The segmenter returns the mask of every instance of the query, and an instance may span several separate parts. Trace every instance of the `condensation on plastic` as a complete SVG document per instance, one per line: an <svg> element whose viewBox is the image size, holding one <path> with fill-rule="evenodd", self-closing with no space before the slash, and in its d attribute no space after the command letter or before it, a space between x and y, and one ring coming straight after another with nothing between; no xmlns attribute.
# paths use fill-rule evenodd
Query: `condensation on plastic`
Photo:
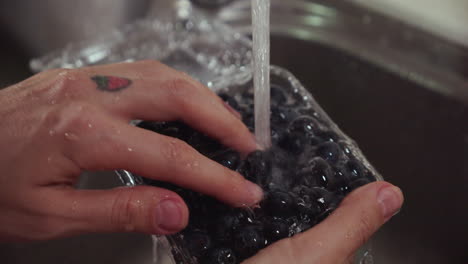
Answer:
<svg viewBox="0 0 468 264"><path fill-rule="evenodd" d="M94 42L71 44L65 49L31 61L31 68L37 72L53 68L76 68L93 65L120 62L129 62L146 59L159 60L172 67L185 72L203 83L216 92L223 90L231 93L235 93L234 89L244 89L252 84L251 62L252 58L251 49L252 45L249 39L225 26L215 21L208 21L203 17L196 14L187 20L160 21L147 19L139 21L118 31L114 31ZM383 179L369 163L354 142L342 132L321 108L306 89L291 73L279 67L271 66L271 74L272 78L288 84L293 93L300 94L307 105L315 110L322 120L326 122L328 127L347 140L352 154L380 180ZM169 255L171 250L177 251L179 255L184 256L186 264L200 264L190 257L184 248L180 248L182 238L178 235L155 238L155 263L167 263L168 255L171 263L175 262ZM117 174L125 185L130 187L143 184L142 178L124 170L118 170ZM365 246L356 259L356 263L373 263L372 257ZM136 125L138 120L131 122Z"/></svg>

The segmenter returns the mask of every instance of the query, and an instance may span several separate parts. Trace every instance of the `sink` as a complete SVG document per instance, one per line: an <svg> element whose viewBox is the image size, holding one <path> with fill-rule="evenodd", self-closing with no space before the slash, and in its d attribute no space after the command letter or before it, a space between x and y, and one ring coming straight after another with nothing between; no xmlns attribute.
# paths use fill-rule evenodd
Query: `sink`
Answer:
<svg viewBox="0 0 468 264"><path fill-rule="evenodd" d="M400 214L384 226L372 240L372 251L378 264L403 263L466 263L468 256L465 245L468 233L466 208L468 185L468 84L465 78L468 74L468 51L464 48L373 12L364 10L356 6L335 1L324 4L319 1L290 1L296 5L292 17L287 17L279 1L273 1L272 26L272 63L288 69L308 88L335 122L350 136L356 140L367 157L387 180L401 187L406 195L406 202ZM22 245L0 245L0 254L4 263L28 264L33 263L151 263L151 238L145 235L133 234L94 234L79 237ZM234 1L230 7L213 14L240 31L249 32L246 7ZM80 184L80 188L110 188L121 184L112 172L88 172L83 175ZM25 76L24 65L18 65L15 77L9 77L8 82L16 81ZM0 58L6 58L11 51L7 49L0 49Z"/></svg>

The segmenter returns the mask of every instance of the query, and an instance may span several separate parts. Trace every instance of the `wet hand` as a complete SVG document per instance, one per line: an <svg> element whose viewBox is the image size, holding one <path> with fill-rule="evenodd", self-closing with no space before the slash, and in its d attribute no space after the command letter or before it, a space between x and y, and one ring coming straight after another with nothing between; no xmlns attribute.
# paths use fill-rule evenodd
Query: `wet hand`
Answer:
<svg viewBox="0 0 468 264"><path fill-rule="evenodd" d="M322 264L353 263L353 258L355 253L370 237L377 229L392 217L401 208L403 201L403 196L400 190L396 187L385 182L377 182L362 187L354 191L345 198L339 207L331 215L318 225L305 232L288 239L281 240L266 248L253 257L243 262L243 264L282 264L286 263L295 264Z"/></svg>
<svg viewBox="0 0 468 264"><path fill-rule="evenodd" d="M175 233L186 226L189 212L183 200L176 194L168 190L146 186L108 190L75 190L74 185L83 170L103 170L126 169L146 177L169 182L207 194L236 206L256 204L261 198L261 190L238 174L203 156L184 142L128 125L130 120L140 119L159 121L180 120L197 129L242 152L250 152L256 148L255 140L234 111L225 106L222 100L207 88L183 74L154 61L135 62L92 67L73 70L51 70L0 91L0 114L2 122L0 129L0 211L0 241L41 240L92 232L141 232L155 234Z"/></svg>

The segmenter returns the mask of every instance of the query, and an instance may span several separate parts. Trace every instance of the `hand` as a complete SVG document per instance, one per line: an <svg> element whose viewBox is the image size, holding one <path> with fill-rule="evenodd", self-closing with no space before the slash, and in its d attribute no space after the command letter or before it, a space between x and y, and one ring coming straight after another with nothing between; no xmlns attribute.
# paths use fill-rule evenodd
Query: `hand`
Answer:
<svg viewBox="0 0 468 264"><path fill-rule="evenodd" d="M176 232L187 226L188 210L182 199L176 194L168 190L151 187L119 188L111 190L77 190L72 187L83 170L101 170L126 169L146 177L169 182L210 195L233 205L253 205L261 199L262 193L259 187L247 181L240 175L203 156L182 141L129 125L130 120L139 119L161 121L180 120L197 129L242 152L250 152L256 148L255 140L234 111L225 105L222 100L207 88L185 75L154 61L135 62L92 67L74 70L51 70L37 75L18 84L0 91L0 150L0 241L43 240L91 232L141 232L155 234L167 234Z"/></svg>
<svg viewBox="0 0 468 264"><path fill-rule="evenodd" d="M362 187L356 190L347 196L341 204L331 215L318 225L307 231L290 238L278 241L260 252L253 257L243 262L243 264L281 264L285 263L294 264L331 264L352 263L353 257L358 248L362 246L378 228L396 214L402 205L403 201L403 196L400 189L385 182L376 182Z"/></svg>

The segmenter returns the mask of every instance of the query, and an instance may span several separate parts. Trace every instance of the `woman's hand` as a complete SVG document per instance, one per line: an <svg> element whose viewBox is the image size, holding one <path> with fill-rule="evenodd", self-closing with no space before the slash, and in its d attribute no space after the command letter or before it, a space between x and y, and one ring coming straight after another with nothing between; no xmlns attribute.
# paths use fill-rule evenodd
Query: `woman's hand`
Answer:
<svg viewBox="0 0 468 264"><path fill-rule="evenodd" d="M135 62L92 67L74 70L52 70L37 75L18 84L0 91L0 150L0 241L42 240L90 232L141 232L155 234L165 234L177 232L186 226L188 217L187 207L178 195L168 190L152 187L120 188L109 190L75 190L74 185L82 170L101 170L126 169L146 177L169 182L210 195L233 205L253 205L261 199L262 193L259 187L247 181L240 175L208 159L180 140L164 136L129 125L130 120L139 119L161 121L180 120L197 129L242 152L250 152L256 148L255 140L239 118L238 114L224 104L222 100L207 88L185 75L154 61Z"/></svg>
<svg viewBox="0 0 468 264"><path fill-rule="evenodd" d="M353 257L358 248L362 246L378 228L382 225L398 212L403 202L403 196L400 189L385 182L377 182L362 187L356 190L347 196L341 204L329 217L319 224L311 229L305 232L288 239L281 240L265 249L261 251L253 257L243 262L243 264L333 264L352 263Z"/></svg>

